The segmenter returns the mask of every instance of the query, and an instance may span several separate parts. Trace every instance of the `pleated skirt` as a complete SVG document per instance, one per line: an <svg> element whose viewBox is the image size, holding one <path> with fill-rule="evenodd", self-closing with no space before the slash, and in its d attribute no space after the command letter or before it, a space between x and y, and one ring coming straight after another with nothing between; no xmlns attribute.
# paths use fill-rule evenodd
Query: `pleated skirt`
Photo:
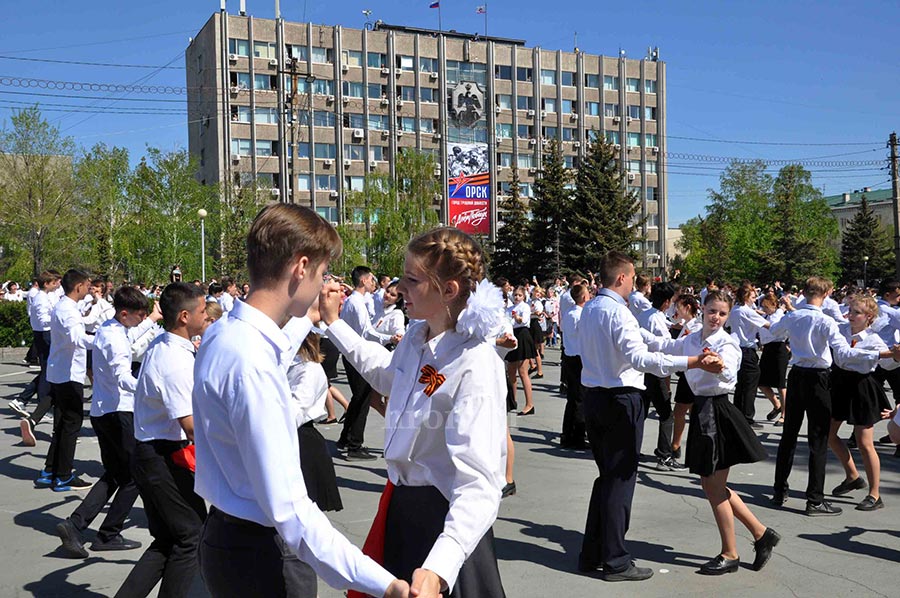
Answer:
<svg viewBox="0 0 900 598"><path fill-rule="evenodd" d="M881 410L890 410L891 406L883 387L882 383L878 382L872 374L862 374L842 369L834 366L831 373L831 384L832 418L839 421L843 421L853 425L869 426L881 421Z"/></svg>
<svg viewBox="0 0 900 598"><path fill-rule="evenodd" d="M312 422L307 422L298 429L301 468L308 494L322 511L340 511L343 507L338 487L332 458L325 439L315 427Z"/></svg>
<svg viewBox="0 0 900 598"><path fill-rule="evenodd" d="M768 455L743 415L728 399L727 395L696 396L691 410L685 462L691 472L703 476L710 476L716 471L729 468L737 464L759 462Z"/></svg>

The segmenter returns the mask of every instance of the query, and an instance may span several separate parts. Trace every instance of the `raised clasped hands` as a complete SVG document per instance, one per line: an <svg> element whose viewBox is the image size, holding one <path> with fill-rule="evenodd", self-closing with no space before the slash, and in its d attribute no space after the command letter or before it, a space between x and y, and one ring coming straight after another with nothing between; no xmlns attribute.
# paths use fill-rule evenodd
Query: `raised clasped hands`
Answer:
<svg viewBox="0 0 900 598"><path fill-rule="evenodd" d="M342 291L339 283L335 281L330 281L323 284L318 300L318 305L314 302L308 313L309 317L315 322L322 320L326 325L330 325L339 318ZM316 312L312 311L317 307Z"/></svg>
<svg viewBox="0 0 900 598"><path fill-rule="evenodd" d="M409 585L405 580L395 579L388 587L384 595L384 598L408 598L410 595L410 589Z"/></svg>
<svg viewBox="0 0 900 598"><path fill-rule="evenodd" d="M442 580L436 573L427 569L418 568L413 572L412 581L410 588L410 596L417 598L442 598L441 592Z"/></svg>
<svg viewBox="0 0 900 598"><path fill-rule="evenodd" d="M719 354L705 348L703 352L700 356L699 368L711 373L717 374L724 370L725 365Z"/></svg>

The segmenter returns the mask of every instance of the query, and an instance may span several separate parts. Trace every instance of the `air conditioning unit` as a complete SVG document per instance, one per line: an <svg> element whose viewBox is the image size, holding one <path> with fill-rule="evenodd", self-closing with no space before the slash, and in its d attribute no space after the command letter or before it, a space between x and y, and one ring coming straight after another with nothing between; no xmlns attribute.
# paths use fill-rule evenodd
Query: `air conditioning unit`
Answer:
<svg viewBox="0 0 900 598"><path fill-rule="evenodd" d="M502 142L504 137L498 136L496 138L496 143L498 144Z"/></svg>
<svg viewBox="0 0 900 598"><path fill-rule="evenodd" d="M326 168L330 168L333 164L333 160L331 159L325 159L323 162L323 166Z"/></svg>
<svg viewBox="0 0 900 598"><path fill-rule="evenodd" d="M496 106L495 108L495 112L496 114L500 114L502 110L500 106Z"/></svg>
<svg viewBox="0 0 900 598"><path fill-rule="evenodd" d="M335 221L330 221L330 224L334 227L335 227L339 226L339 222Z"/></svg>
<svg viewBox="0 0 900 598"><path fill-rule="evenodd" d="M573 143L573 147L576 148L580 148L581 146L581 142L579 141L574 141Z"/></svg>
<svg viewBox="0 0 900 598"><path fill-rule="evenodd" d="M344 159L343 163L344 167L348 167L348 168L352 165L352 161L349 159Z"/></svg>
<svg viewBox="0 0 900 598"><path fill-rule="evenodd" d="M238 58L238 55L234 53L230 53L228 57L230 62L236 62Z"/></svg>
<svg viewBox="0 0 900 598"><path fill-rule="evenodd" d="M387 106L389 105L389 101L387 98L383 98L381 101L381 105L383 106Z"/></svg>
<svg viewBox="0 0 900 598"><path fill-rule="evenodd" d="M404 104L403 100L399 99L397 101L397 105L398 109L402 108Z"/></svg>
<svg viewBox="0 0 900 598"><path fill-rule="evenodd" d="M336 190L331 190L329 194L330 197L336 198L339 196L339 192Z"/></svg>
<svg viewBox="0 0 900 598"><path fill-rule="evenodd" d="M537 141L538 140L534 138L530 138L532 139L529 139L529 145L536 145Z"/></svg>
<svg viewBox="0 0 900 598"><path fill-rule="evenodd" d="M626 123L631 123L634 117L628 116L626 118Z"/></svg>
<svg viewBox="0 0 900 598"><path fill-rule="evenodd" d="M391 70L387 67L382 67L381 69L381 73L384 77L385 76L389 75L390 71Z"/></svg>
<svg viewBox="0 0 900 598"><path fill-rule="evenodd" d="M439 73L437 72L431 72L430 75L430 79L433 80L437 80L439 76Z"/></svg>
<svg viewBox="0 0 900 598"><path fill-rule="evenodd" d="M343 64L341 69L343 73L345 73L349 72L349 67L347 64Z"/></svg>
<svg viewBox="0 0 900 598"><path fill-rule="evenodd" d="M231 154L231 161L234 163L239 163L241 160L241 156L238 154Z"/></svg>
<svg viewBox="0 0 900 598"><path fill-rule="evenodd" d="M631 153L633 151L638 148L635 146L630 145L628 146L627 147L627 152Z"/></svg>
<svg viewBox="0 0 900 598"><path fill-rule="evenodd" d="M636 175L633 173L628 173L627 178L628 182L632 182L636 179Z"/></svg>
<svg viewBox="0 0 900 598"><path fill-rule="evenodd" d="M550 140L545 138L546 139L542 139L542 146L546 146L549 145Z"/></svg>
<svg viewBox="0 0 900 598"><path fill-rule="evenodd" d="M437 177L441 175L441 170L440 166L436 166L433 170L433 173L435 177Z"/></svg>
<svg viewBox="0 0 900 598"><path fill-rule="evenodd" d="M343 96L342 99L343 104L345 105L349 104L350 100L351 99L347 96Z"/></svg>
<svg viewBox="0 0 900 598"><path fill-rule="evenodd" d="M655 146L652 146L649 148L654 155L659 153L659 147Z"/></svg>
<svg viewBox="0 0 900 598"><path fill-rule="evenodd" d="M615 144L613 144L613 148L618 151L621 150L621 144L617 143Z"/></svg>
<svg viewBox="0 0 900 598"><path fill-rule="evenodd" d="M335 99L335 96L331 95L330 95L326 97L326 102L330 104L334 103Z"/></svg>
<svg viewBox="0 0 900 598"><path fill-rule="evenodd" d="M528 117L534 117L535 115L535 110L531 109L532 110L528 110L527 113Z"/></svg>
<svg viewBox="0 0 900 598"><path fill-rule="evenodd" d="M271 188L270 191L270 195L273 197L280 197L280 189L276 188Z"/></svg>
<svg viewBox="0 0 900 598"><path fill-rule="evenodd" d="M613 122L617 124L621 122L621 117L619 116L614 116L613 118Z"/></svg>
<svg viewBox="0 0 900 598"><path fill-rule="evenodd" d="M375 160L371 160L369 163L369 167L374 170L377 166L377 161Z"/></svg>
<svg viewBox="0 0 900 598"><path fill-rule="evenodd" d="M241 89L239 86L235 85L234 85L230 87L230 91L232 95L234 95L238 94Z"/></svg>
<svg viewBox="0 0 900 598"><path fill-rule="evenodd" d="M403 136L404 131L402 130L398 130L397 133L397 137L399 138Z"/></svg>
<svg viewBox="0 0 900 598"><path fill-rule="evenodd" d="M273 58L274 59L270 59L268 64L269 64L270 67L277 67L278 63L277 59Z"/></svg>
<svg viewBox="0 0 900 598"><path fill-rule="evenodd" d="M580 116L576 113L571 113L570 115L570 119L573 121L577 121L579 117Z"/></svg>
<svg viewBox="0 0 900 598"><path fill-rule="evenodd" d="M436 140L440 139L442 138L442 134L440 132L436 132L433 134L433 138Z"/></svg>
<svg viewBox="0 0 900 598"><path fill-rule="evenodd" d="M546 118L547 114L546 111L542 110L541 113L541 119Z"/></svg>
<svg viewBox="0 0 900 598"><path fill-rule="evenodd" d="M383 139L388 137L390 133L389 130L385 129L381 131Z"/></svg>

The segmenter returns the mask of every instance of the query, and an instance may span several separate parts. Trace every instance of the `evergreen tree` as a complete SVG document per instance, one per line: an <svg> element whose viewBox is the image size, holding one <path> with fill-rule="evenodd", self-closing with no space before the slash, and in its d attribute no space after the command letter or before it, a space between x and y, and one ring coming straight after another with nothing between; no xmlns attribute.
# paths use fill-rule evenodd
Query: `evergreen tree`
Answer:
<svg viewBox="0 0 900 598"><path fill-rule="evenodd" d="M531 233L526 206L520 196L518 169L513 166L509 195L503 196L498 205L498 215L499 223L491 260L491 277L502 276L515 283L527 279L531 273L528 269L529 255L531 251Z"/></svg>
<svg viewBox="0 0 900 598"><path fill-rule="evenodd" d="M534 197L530 205L532 214L531 227L531 238L536 241L530 254L529 265L530 274L536 276L540 281L559 276L567 266L561 250L562 238L567 217L571 211L572 196L570 172L566 169L561 147L557 139L552 139L543 157L543 165L539 177L534 184Z"/></svg>
<svg viewBox="0 0 900 598"><path fill-rule="evenodd" d="M611 144L599 139L592 143L576 174L574 197L566 219L566 231L561 239L562 251L566 265L571 269L583 272L596 271L603 255L610 250L617 250L634 255L632 245L638 236L640 222L638 216L640 205L636 195L626 190L616 151Z"/></svg>
<svg viewBox="0 0 900 598"><path fill-rule="evenodd" d="M848 224L841 243L840 262L842 273L840 281L844 283L852 283L867 278L869 284L894 275L894 258L889 230L882 225L869 205L866 196L862 195L859 209ZM864 256L870 258L864 268Z"/></svg>

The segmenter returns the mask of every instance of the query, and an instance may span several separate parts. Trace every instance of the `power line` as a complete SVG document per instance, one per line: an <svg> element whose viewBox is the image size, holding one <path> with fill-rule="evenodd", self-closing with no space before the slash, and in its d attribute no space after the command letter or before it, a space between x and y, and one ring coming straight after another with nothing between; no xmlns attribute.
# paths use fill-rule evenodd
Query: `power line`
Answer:
<svg viewBox="0 0 900 598"><path fill-rule="evenodd" d="M667 134L666 139L674 139L714 143L742 144L749 145L793 146L806 146L811 147L834 146L877 146L884 147L884 141L870 142L852 142L810 143L788 142L773 142L740 140L731 140L709 139L668 135Z"/></svg>
<svg viewBox="0 0 900 598"><path fill-rule="evenodd" d="M216 102L218 100L200 100L178 99L150 98L115 98L68 94L58 94L34 92L0 91L0 94L11 95L19 95L58 98L62 98L92 100L97 99L120 101L143 102L150 102L171 103L184 104L185 102L204 103Z"/></svg>
<svg viewBox="0 0 900 598"><path fill-rule="evenodd" d="M103 113L118 114L123 110L127 110L133 114L164 114L168 113L181 114L186 114L188 111L174 108L160 108L138 107L130 108L108 107L94 107L77 104L55 103L42 103L38 106L43 110L45 106L82 109L89 109L95 113ZM13 100L0 99L0 103L6 104L10 104L23 107L29 107L34 104Z"/></svg>
<svg viewBox="0 0 900 598"><path fill-rule="evenodd" d="M197 31L193 30L188 30L127 38L90 42L60 46L28 49L6 50L0 51L3 54L19 54L44 51L103 45L147 39L152 39L177 35L192 34Z"/></svg>
<svg viewBox="0 0 900 598"><path fill-rule="evenodd" d="M67 91L103 92L112 93L134 93L180 95L186 94L189 88L164 85L140 85L76 82L4 76L0 76L0 86L27 88L34 88ZM214 86L209 88L196 88L200 90L206 89L215 90Z"/></svg>
<svg viewBox="0 0 900 598"><path fill-rule="evenodd" d="M108 63L81 61L52 59L45 59L22 57L4 56L0 55L0 60L8 60L47 63L87 66L105 67L126 68L167 70L184 70L185 66L161 66L132 64Z"/></svg>

